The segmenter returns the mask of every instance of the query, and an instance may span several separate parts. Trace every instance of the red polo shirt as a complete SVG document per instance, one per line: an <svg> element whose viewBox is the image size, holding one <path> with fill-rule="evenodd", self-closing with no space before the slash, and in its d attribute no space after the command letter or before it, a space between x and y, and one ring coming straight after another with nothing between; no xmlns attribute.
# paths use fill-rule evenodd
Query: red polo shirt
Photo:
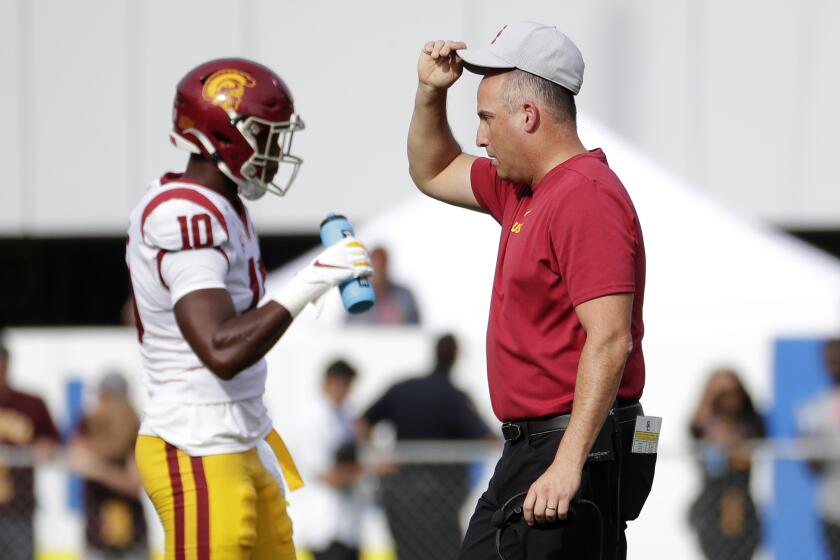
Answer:
<svg viewBox="0 0 840 560"><path fill-rule="evenodd" d="M495 415L504 422L566 413L571 411L578 363L587 336L574 310L576 305L610 294L633 293L632 327L633 349L626 364L618 395L619 399L632 400L641 397L645 375L642 347L643 327L642 313L645 279L645 251L639 221L627 191L608 166L604 153L598 149L574 157L552 169L532 189L500 179L490 159L476 159L471 170L472 189L479 204L502 225L487 334L487 360L490 395Z"/></svg>

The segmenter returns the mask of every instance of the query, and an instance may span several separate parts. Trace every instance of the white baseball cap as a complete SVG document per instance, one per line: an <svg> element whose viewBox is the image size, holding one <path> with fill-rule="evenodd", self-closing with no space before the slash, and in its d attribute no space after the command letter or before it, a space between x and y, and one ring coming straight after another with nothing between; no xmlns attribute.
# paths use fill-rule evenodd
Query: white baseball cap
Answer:
<svg viewBox="0 0 840 560"><path fill-rule="evenodd" d="M533 74L560 85L576 94L580 91L584 70L584 61L578 48L569 38L555 27L535 22L519 22L506 25L498 32L488 46L484 48L462 49L457 51L469 71L480 74L484 74L495 70L518 69Z"/></svg>

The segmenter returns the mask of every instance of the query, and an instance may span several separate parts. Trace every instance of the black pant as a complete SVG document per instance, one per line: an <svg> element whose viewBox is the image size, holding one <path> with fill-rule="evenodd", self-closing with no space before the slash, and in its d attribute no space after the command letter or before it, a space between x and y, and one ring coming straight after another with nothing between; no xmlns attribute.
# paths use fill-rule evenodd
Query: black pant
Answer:
<svg viewBox="0 0 840 560"><path fill-rule="evenodd" d="M635 420L619 422L620 451L614 460L586 463L578 498L593 502L600 510L600 515L589 505L578 502L571 520L548 530L530 528L521 520L506 526L501 533L500 550L506 560L534 560L553 559L598 560L602 550L604 560L626 559L626 543L624 532L626 522L638 516L650 490L655 468L656 454L630 454ZM493 515L513 496L527 491L532 483L543 474L554 459L563 431L556 431L532 436L527 435L514 442L507 442L487 490L481 497L469 524L459 556L460 560L495 560L499 558L496 545L497 529L491 522ZM617 512L620 481L621 511Z"/></svg>

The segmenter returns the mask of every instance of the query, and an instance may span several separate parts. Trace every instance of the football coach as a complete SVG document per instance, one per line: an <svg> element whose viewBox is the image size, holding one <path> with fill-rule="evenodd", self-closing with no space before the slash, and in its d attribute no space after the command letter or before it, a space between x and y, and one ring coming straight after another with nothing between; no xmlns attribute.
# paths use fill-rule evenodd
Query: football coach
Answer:
<svg viewBox="0 0 840 560"><path fill-rule="evenodd" d="M524 22L505 25L485 48L473 49L458 41L430 41L423 46L418 63L419 81L408 138L410 174L420 191L443 202L490 214L501 226L486 343L490 397L507 443L495 471L471 518L459 556L463 560L626 558L625 524L638 516L652 484L656 457L654 447L636 444L658 437L658 418L644 417L640 400L646 375L642 350L645 253L641 227L632 201L601 149L586 150L577 134L575 97L582 85L584 62L575 43L553 26ZM462 153L445 117L447 92L465 69L483 76L477 92L477 145L486 149L488 159Z"/></svg>

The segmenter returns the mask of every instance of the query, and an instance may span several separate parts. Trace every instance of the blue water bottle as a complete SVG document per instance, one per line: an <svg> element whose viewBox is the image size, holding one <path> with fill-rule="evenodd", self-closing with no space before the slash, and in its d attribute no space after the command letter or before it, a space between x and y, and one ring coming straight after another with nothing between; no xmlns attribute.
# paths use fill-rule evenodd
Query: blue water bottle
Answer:
<svg viewBox="0 0 840 560"><path fill-rule="evenodd" d="M343 303L348 312L355 314L365 312L375 304L375 294L370 278L360 278L347 281L339 286ZM354 235L353 227L346 217L331 212L320 225L320 237L324 247L331 246L346 237Z"/></svg>

